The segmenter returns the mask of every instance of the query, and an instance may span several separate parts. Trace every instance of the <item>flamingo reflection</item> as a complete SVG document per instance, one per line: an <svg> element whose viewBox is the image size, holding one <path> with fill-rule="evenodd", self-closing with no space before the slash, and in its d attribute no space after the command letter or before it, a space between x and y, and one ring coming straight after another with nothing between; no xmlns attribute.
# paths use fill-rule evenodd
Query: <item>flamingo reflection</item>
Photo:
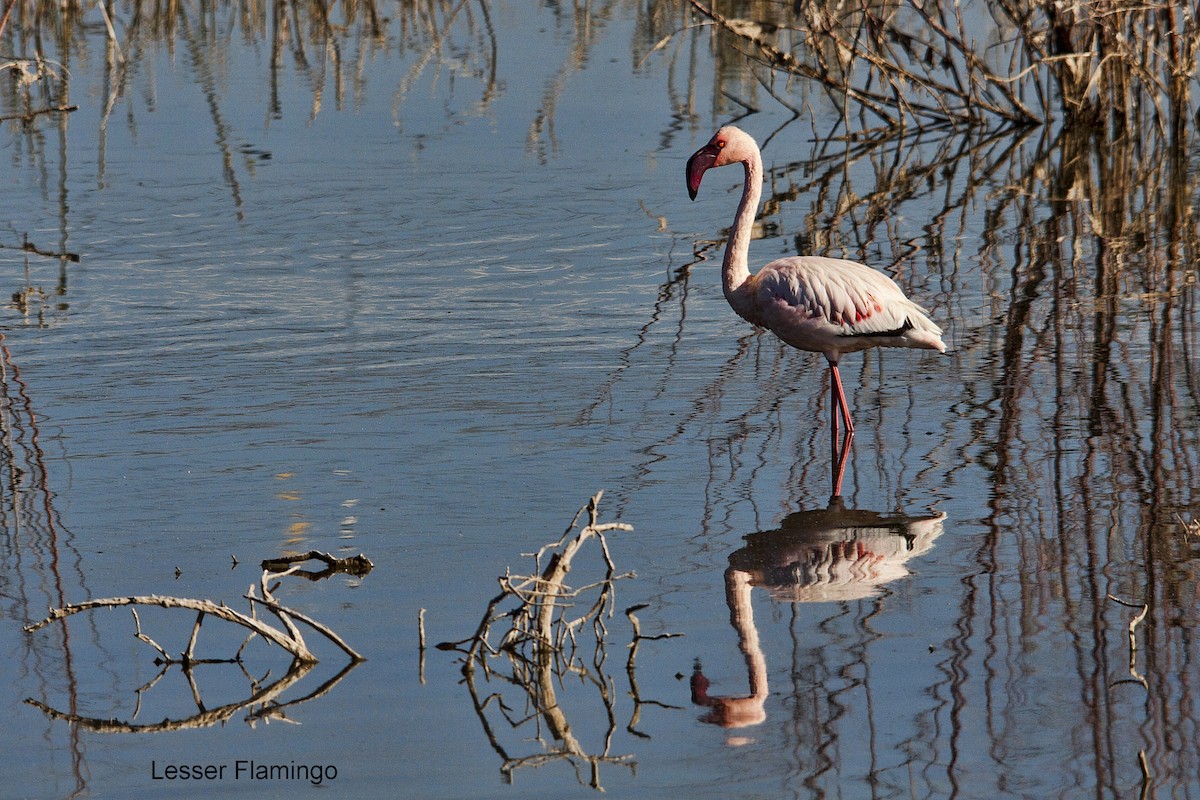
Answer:
<svg viewBox="0 0 1200 800"><path fill-rule="evenodd" d="M944 512L911 515L846 508L841 496L833 496L827 508L796 512L784 518L779 529L747 535L745 546L730 555L730 565L725 574L725 593L732 626L738 634L739 646L745 658L749 685L748 695L716 696L709 694L709 684L698 659L691 680L692 702L708 709L702 721L733 729L759 724L766 719L764 705L768 692L767 665L754 621L751 597L753 586L765 589L776 601L798 603L860 600L877 595L885 584L910 575L907 561L930 550L943 529Z"/></svg>

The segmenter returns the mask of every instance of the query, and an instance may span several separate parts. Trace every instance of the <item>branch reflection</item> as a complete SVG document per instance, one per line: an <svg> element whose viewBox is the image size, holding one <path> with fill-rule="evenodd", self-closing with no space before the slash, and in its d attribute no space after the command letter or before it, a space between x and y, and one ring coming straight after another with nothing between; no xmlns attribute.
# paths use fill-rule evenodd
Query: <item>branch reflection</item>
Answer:
<svg viewBox="0 0 1200 800"><path fill-rule="evenodd" d="M190 716L176 719L168 718L157 722L145 724L108 718L92 717L59 710L35 698L27 698L25 702L43 711L50 719L66 721L81 729L102 733L158 733L205 728L228 722L240 711L247 711L245 721L253 728L259 720L287 720L286 709L296 707L327 694L351 671L362 662L349 662L335 675L303 697L283 702L277 700L285 691L298 683L313 670L315 665L294 661L282 677L269 683L252 681L252 693L246 698L212 708L205 707L198 694L194 694L198 708L196 713ZM182 667L185 676L195 692L195 680L191 667ZM165 674L165 669L148 684L138 691L139 701L143 692L159 680Z"/></svg>
<svg viewBox="0 0 1200 800"><path fill-rule="evenodd" d="M37 399L39 393L27 383L4 334L0 333L0 519L0 615L9 620L31 620L52 605L61 604L68 594L89 594L82 559L74 535L63 523L55 503L56 492L52 485ZM50 636L23 639L19 649L5 656L14 663L12 684L45 692L51 687L63 687L73 707L80 701L80 670L75 657L79 639L73 641L64 628ZM50 726L37 733L27 732L46 741L57 741L67 754L74 793L87 792L86 744L78 729L57 730Z"/></svg>

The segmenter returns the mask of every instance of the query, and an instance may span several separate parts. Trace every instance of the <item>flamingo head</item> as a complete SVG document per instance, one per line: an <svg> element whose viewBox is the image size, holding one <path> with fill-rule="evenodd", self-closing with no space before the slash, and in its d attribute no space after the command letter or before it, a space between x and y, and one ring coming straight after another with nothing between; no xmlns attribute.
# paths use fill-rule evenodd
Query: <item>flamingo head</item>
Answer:
<svg viewBox="0 0 1200 800"><path fill-rule="evenodd" d="M747 162L751 160L753 151L757 150L757 145L749 134L734 126L724 126L716 132L707 144L694 153L687 162L686 171L686 181L689 197L695 201L705 170L735 163Z"/></svg>

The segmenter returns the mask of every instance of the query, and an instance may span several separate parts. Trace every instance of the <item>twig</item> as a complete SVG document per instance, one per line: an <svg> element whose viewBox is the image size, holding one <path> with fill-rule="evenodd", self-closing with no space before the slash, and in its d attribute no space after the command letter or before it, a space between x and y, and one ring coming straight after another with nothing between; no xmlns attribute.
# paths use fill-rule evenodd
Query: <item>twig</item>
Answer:
<svg viewBox="0 0 1200 800"><path fill-rule="evenodd" d="M3 115L0 115L0 122L17 119L27 122L32 121L37 115L56 113L68 113L76 111L79 107L75 105L67 106L55 106L38 109L23 113Z"/></svg>
<svg viewBox="0 0 1200 800"><path fill-rule="evenodd" d="M1129 656L1129 671L1133 681L1139 683L1145 688L1149 688L1147 680L1137 669L1137 651L1136 628L1145 618L1149 609L1148 604L1141 604L1140 610L1128 624ZM1133 608L1139 608L1137 604L1125 601L1109 593L1108 598L1122 605Z"/></svg>
<svg viewBox="0 0 1200 800"><path fill-rule="evenodd" d="M618 574L604 535L609 532L633 530L628 524L599 522L598 506L603 493L599 492L578 510L559 539L527 555L534 560L535 572L531 575L517 575L508 570L498 578L501 590L488 604L472 638L460 642L438 644L439 649L459 649L469 641L462 669L477 713L490 742L504 761L502 771L506 776L523 766L536 766L560 759L570 762L583 782L583 769L587 769L589 785L601 790L598 769L604 763L632 764L630 756L610 756L607 748L616 727L611 679L602 673L605 647L604 612L613 605L612 583L633 573ZM574 733L555 691L567 676L596 687L604 707L598 718L607 718L609 725L602 753L588 752ZM488 709L497 710L510 727L535 726L528 739L555 743L544 752L524 757L511 757L491 730ZM605 576L575 589L564 582L581 550L591 538L598 541L604 563ZM495 679L520 690L524 703L512 705L525 713L516 715L497 692L481 699L475 679L479 670L488 681ZM590 668L577 654L587 622L591 621L596 648ZM569 620L565 614L578 603L585 611ZM506 622L493 645L493 623ZM422 648L424 640L423 617L419 617ZM515 600L516 607L505 611L504 604ZM580 601L595 593L595 600Z"/></svg>
<svg viewBox="0 0 1200 800"><path fill-rule="evenodd" d="M194 659L194 650L203 620L205 612L201 611L197 615L187 647L184 654L184 661L185 665L191 663Z"/></svg>
<svg viewBox="0 0 1200 800"><path fill-rule="evenodd" d="M1178 524L1182 527L1185 538L1189 538L1192 536L1196 536L1200 537L1200 518L1194 518L1189 521L1185 521L1181 515L1177 513L1174 515Z"/></svg>
<svg viewBox="0 0 1200 800"><path fill-rule="evenodd" d="M291 616L278 609L266 604L276 602L272 594L272 590L268 585L268 577L272 574L265 570L260 577L260 587L263 594L264 604L280 621L288 631L288 635L302 646L305 646L302 634L292 620ZM251 600L252 606L257 599L254 594L253 585L248 589L247 598ZM289 574L285 571L284 575Z"/></svg>
<svg viewBox="0 0 1200 800"><path fill-rule="evenodd" d="M426 636L424 618L427 609L421 608L418 614L419 644L419 679L421 684L425 684L425 668Z"/></svg>
<svg viewBox="0 0 1200 800"><path fill-rule="evenodd" d="M0 244L0 249L18 249L22 252L29 253L44 257L65 260L73 263L77 263L81 260L79 254L67 251L63 252L43 250L28 240L28 234L24 234L21 246L18 248L8 245ZM70 107L73 110L78 107Z"/></svg>
<svg viewBox="0 0 1200 800"><path fill-rule="evenodd" d="M306 624L323 635L345 652L355 662L363 661L367 659L349 646L344 640L325 625L300 612L285 607L272 600L254 598L248 594L245 598L264 606L275 612L297 620Z"/></svg>
<svg viewBox="0 0 1200 800"><path fill-rule="evenodd" d="M634 631L634 635L629 647L635 649L637 641L650 641L681 637L685 635L681 633L667 633L651 635L642 635L640 632L640 622L633 612L646 608L648 604L639 604L625 610L625 615L629 620Z"/></svg>
<svg viewBox="0 0 1200 800"><path fill-rule="evenodd" d="M5 7L3 16L0 19L0 35L2 35L5 28L11 12L17 0L7 0Z"/></svg>
<svg viewBox="0 0 1200 800"><path fill-rule="evenodd" d="M154 648L160 654L163 664L168 663L171 659L165 650L155 641L143 632L140 625L140 619L135 608L130 608L135 622L135 637Z"/></svg>

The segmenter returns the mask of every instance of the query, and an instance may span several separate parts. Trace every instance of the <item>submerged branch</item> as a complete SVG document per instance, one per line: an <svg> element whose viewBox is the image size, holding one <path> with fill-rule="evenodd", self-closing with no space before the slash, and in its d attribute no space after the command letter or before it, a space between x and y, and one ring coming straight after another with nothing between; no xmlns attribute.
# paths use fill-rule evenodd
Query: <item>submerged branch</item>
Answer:
<svg viewBox="0 0 1200 800"><path fill-rule="evenodd" d="M331 576L336 573L344 573L359 577L366 575L373 569L374 565L368 558L361 554L344 558L339 558L317 550L311 550L303 554L266 559L261 562L261 566L264 571L297 575L314 581ZM311 560L316 560L325 564L326 568L319 572L294 570L295 565Z"/></svg>

